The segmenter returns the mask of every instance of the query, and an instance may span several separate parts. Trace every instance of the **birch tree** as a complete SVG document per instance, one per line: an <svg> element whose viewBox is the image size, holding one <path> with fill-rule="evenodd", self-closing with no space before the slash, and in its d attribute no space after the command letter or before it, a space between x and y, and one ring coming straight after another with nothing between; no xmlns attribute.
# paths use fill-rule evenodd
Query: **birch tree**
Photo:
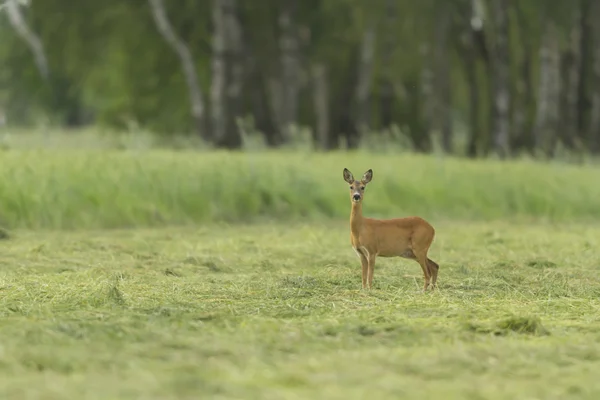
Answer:
<svg viewBox="0 0 600 400"><path fill-rule="evenodd" d="M593 49L592 56L593 60L592 71L592 103L588 136L589 136L591 151L596 154L600 153L600 27L597 23L592 25L592 37ZM600 2L593 0L591 6L591 20L597 20L600 16Z"/></svg>
<svg viewBox="0 0 600 400"><path fill-rule="evenodd" d="M493 147L498 156L502 158L507 157L509 152L510 125L510 67L509 60L510 58L508 38L508 0L492 0L491 4L493 18L494 32L493 61L492 66L493 97L492 102L493 106L492 111L492 127Z"/></svg>
<svg viewBox="0 0 600 400"><path fill-rule="evenodd" d="M199 82L194 61L190 50L183 40L178 37L173 28L168 18L166 10L164 6L163 0L148 0L157 30L166 42L178 56L180 61L187 85L191 114L194 120L196 130L200 136L207 140L211 140L206 128L205 113L205 108L202 91Z"/></svg>
<svg viewBox="0 0 600 400"><path fill-rule="evenodd" d="M574 150L578 143L579 103L579 89L581 77L581 52L582 18L584 18L579 2L574 2L573 8L573 13L568 31L567 39L567 47L562 56L561 65L562 76L561 77L562 86L561 111L561 133L562 143L569 149Z"/></svg>
<svg viewBox="0 0 600 400"><path fill-rule="evenodd" d="M370 119L370 95L372 87L373 71L375 59L376 35L374 25L370 23L366 28L363 35L360 52L360 56L358 68L358 80L356 88L356 130L360 136L367 135L370 127L369 121Z"/></svg>
<svg viewBox="0 0 600 400"><path fill-rule="evenodd" d="M283 0L281 6L278 21L280 36L279 40L280 50L281 80L279 86L281 93L279 97L280 104L279 111L279 125L284 142L291 140L291 129L293 124L297 123L298 109L298 102L300 62L299 63L297 28L295 21L298 5L298 0Z"/></svg>
<svg viewBox="0 0 600 400"><path fill-rule="evenodd" d="M213 0L213 23L214 27L213 40L211 95L211 109L213 136L217 146L232 149L239 148L243 145L237 123L240 111L240 100L243 76L242 43L241 27L237 15L237 0Z"/></svg>
<svg viewBox="0 0 600 400"><path fill-rule="evenodd" d="M439 10L436 9L434 34L435 42L432 58L435 62L433 67L436 90L435 100L436 130L441 133L441 142L443 150L447 153L452 152L452 90L450 53L451 15L453 4L449 2L444 2L439 6Z"/></svg>
<svg viewBox="0 0 600 400"><path fill-rule="evenodd" d="M546 16L544 22L544 27L542 41L539 52L539 70L538 95L535 125L534 130L535 148L540 150L548 156L552 156L554 151L557 135L556 129L559 123L560 101L560 67L557 26L552 19Z"/></svg>
<svg viewBox="0 0 600 400"><path fill-rule="evenodd" d="M48 61L46 55L44 47L40 39L30 28L23 17L20 7L21 5L25 6L29 6L29 0L7 0L2 4L0 5L0 9L6 12L11 25L17 33L25 42L33 53L36 66L40 74L44 80L48 80L50 74Z"/></svg>

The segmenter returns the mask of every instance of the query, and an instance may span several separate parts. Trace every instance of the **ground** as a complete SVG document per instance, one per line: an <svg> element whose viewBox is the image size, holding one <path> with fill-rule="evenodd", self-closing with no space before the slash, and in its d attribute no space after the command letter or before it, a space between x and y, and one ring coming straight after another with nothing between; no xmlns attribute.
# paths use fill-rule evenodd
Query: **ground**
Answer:
<svg viewBox="0 0 600 400"><path fill-rule="evenodd" d="M569 224L433 221L438 233L429 256L440 264L439 291L423 294L421 269L416 262L402 259L378 259L372 291L361 290L360 263L350 246L347 221L297 224L265 223L246 225L211 225L184 228L90 231L17 231L1 242L0 302L2 315L0 322L0 391L5 399L190 399L205 398L284 399L444 398L449 399L596 399L600 394L600 281L598 271L600 225Z"/></svg>

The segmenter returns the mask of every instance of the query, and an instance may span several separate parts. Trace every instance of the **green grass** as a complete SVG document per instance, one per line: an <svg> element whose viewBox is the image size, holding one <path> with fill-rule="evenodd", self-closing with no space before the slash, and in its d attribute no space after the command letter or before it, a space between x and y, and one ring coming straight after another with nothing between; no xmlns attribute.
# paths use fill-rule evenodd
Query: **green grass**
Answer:
<svg viewBox="0 0 600 400"><path fill-rule="evenodd" d="M6 141L0 157L0 391L5 399L195 399L199 398L276 399L448 398L453 399L596 399L600 394L597 372L600 366L600 278L597 273L600 224L598 169L593 165L540 164L524 160L505 163L489 160L473 161L407 154L280 152L253 151L236 153L150 149L133 135L116 150L108 139L76 139L68 150L60 140L35 147L24 139ZM360 264L350 247L347 221L349 211L348 188L341 176L345 166L358 177L369 167L375 172L366 194L365 214L381 218L418 214L434 223L438 234L429 256L440 264L439 291L423 294L421 269L415 262L401 259L378 259L373 291L361 291Z"/></svg>
<svg viewBox="0 0 600 400"><path fill-rule="evenodd" d="M594 166L572 166L519 161L504 163L489 160L474 161L405 154L393 155L375 155L367 152L322 154L290 152L258 152L236 153L152 150L148 151L64 150L8 150L0 152L0 226L7 228L113 228L195 224L218 221L248 221L262 218L295 219L345 218L349 213L347 184L342 180L342 169L347 166L358 178L368 168L374 169L374 178L367 191L368 212L373 216L382 217L417 214L427 218L441 217L477 220L534 218L551 220L600 219L598 169Z"/></svg>
<svg viewBox="0 0 600 400"><path fill-rule="evenodd" d="M360 291L360 264L350 247L347 222L267 223L239 225L205 224L198 227L122 230L59 231L15 231L1 243L0 302L0 391L5 399L196 399L200 398L287 399L441 398L452 399L597 399L600 394L600 278L597 273L600 225L586 224L452 222L433 219L438 234L429 256L441 264L438 292L421 294L422 271L414 261L399 259L378 259L373 291ZM319 169L307 165L308 176Z"/></svg>

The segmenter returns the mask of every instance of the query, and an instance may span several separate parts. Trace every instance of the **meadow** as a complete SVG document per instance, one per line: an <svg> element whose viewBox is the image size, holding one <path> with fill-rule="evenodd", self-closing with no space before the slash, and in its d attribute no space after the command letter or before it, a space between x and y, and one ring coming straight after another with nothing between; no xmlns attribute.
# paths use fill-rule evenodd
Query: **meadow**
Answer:
<svg viewBox="0 0 600 400"><path fill-rule="evenodd" d="M465 220L530 219L556 221L600 219L598 169L595 165L543 164L525 160L506 163L498 161L478 161L409 154L381 155L365 152L323 154L291 151L238 153L159 150L138 151L128 150L35 150L7 150L0 152L0 226L5 228L66 229L125 228L194 224L224 221L239 223L262 219L293 220L347 219L349 212L347 185L342 178L342 168L347 167L358 177L371 167L375 174L366 194L368 215L384 218L400 215L418 214L425 217Z"/></svg>
<svg viewBox="0 0 600 400"><path fill-rule="evenodd" d="M598 276L600 225L598 170L594 165L542 164L524 160L511 162L473 161L407 154L377 155L366 152L330 154L266 152L232 153L156 150L6 149L0 153L0 264L0 392L5 399L295 399L428 398L473 399L596 399L600 394L597 372L600 366L600 280ZM343 166L358 175L370 167L375 171L364 202L365 214L384 218L418 214L431 221L438 231L429 256L440 264L439 287L435 292L422 293L422 271L413 260L377 259L373 291L361 290L360 264L349 243L347 184L342 179Z"/></svg>

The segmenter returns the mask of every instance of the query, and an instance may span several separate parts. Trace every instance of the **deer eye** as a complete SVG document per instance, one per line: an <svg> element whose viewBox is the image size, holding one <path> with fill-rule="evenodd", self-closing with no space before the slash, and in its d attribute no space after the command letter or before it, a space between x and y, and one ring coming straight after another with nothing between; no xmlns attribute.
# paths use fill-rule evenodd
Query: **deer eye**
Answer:
<svg viewBox="0 0 600 400"><path fill-rule="evenodd" d="M365 188L363 185L361 188L361 191L364 191L365 189Z"/></svg>
<svg viewBox="0 0 600 400"><path fill-rule="evenodd" d="M353 189L353 187L351 186L348 187L351 189Z"/></svg>

